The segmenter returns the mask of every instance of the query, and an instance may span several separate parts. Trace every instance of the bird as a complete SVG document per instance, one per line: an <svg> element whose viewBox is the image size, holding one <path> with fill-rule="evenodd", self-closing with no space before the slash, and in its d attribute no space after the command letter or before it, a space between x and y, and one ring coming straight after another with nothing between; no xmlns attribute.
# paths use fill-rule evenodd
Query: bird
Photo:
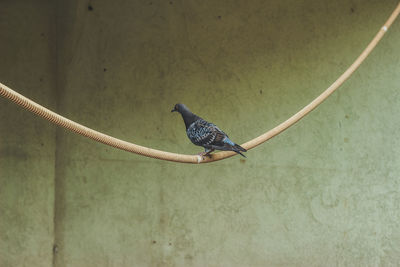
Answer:
<svg viewBox="0 0 400 267"><path fill-rule="evenodd" d="M235 143L219 128L214 124L207 121L198 116L190 111L184 104L178 103L174 107L170 112L179 112L182 116L183 120L185 124L187 136L193 144L204 147L205 152L199 153L199 155L204 156L210 156L210 153L216 150L233 151L242 156L246 158L246 156L240 152L247 152L247 150Z"/></svg>

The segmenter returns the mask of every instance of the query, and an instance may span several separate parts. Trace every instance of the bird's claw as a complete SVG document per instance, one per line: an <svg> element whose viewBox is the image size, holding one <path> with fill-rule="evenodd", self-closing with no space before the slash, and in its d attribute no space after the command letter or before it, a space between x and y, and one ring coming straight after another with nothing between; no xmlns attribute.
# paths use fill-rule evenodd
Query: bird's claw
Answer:
<svg viewBox="0 0 400 267"><path fill-rule="evenodd" d="M206 156L210 158L212 157L210 153L212 152L210 151L208 152L201 152L197 154L203 158L201 159L205 159Z"/></svg>

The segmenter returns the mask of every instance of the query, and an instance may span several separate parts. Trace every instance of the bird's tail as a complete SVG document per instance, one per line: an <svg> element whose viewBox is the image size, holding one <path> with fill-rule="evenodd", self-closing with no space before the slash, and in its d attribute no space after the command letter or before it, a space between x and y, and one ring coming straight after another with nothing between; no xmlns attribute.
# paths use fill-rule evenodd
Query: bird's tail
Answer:
<svg viewBox="0 0 400 267"><path fill-rule="evenodd" d="M247 152L247 150L240 146L241 145L236 144L232 147L233 149L233 151L237 153L246 158L246 156L240 152Z"/></svg>

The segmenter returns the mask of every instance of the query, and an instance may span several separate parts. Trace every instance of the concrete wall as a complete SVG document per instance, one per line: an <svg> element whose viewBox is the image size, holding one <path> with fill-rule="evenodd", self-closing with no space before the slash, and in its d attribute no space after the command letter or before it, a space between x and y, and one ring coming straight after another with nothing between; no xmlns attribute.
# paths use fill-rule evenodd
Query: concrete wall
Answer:
<svg viewBox="0 0 400 267"><path fill-rule="evenodd" d="M56 146L55 127L44 120L23 110L5 99L0 99L0 266L51 266L52 261L54 207L55 153ZM19 92L52 109L56 108L55 43L55 17L53 1L19 1L0 1L0 81L19 91Z"/></svg>
<svg viewBox="0 0 400 267"><path fill-rule="evenodd" d="M0 100L0 233L0 266L57 266L393 266L400 261L399 157L400 93L400 29L398 20L371 56L344 86L315 111L295 126L267 143L247 153L247 159L236 157L212 164L197 166L158 161L116 150L53 126L3 99ZM3 62L0 66L1 82L70 118L95 129L134 143L169 151L194 154L202 151L187 140L181 117L169 112L177 101L185 103L196 113L220 126L238 143L254 138L286 119L318 95L348 67L377 32L398 2L394 0L286 1L92 1L60 1L55 4L49 1L0 1L0 35L0 51Z"/></svg>

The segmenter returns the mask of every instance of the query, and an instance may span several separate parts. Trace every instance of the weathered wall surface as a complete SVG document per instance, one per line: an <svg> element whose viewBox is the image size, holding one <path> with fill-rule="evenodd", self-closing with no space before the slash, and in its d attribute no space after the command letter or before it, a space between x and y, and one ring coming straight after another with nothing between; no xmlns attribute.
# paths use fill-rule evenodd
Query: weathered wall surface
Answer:
<svg viewBox="0 0 400 267"><path fill-rule="evenodd" d="M19 205L21 196L11 190L25 190L22 198L30 193L41 200L31 202L50 211L55 201L54 239L58 249L54 259L55 266L377 266L390 266L400 261L399 200L400 145L399 140L400 29L398 20L371 56L342 88L297 125L265 144L247 153L247 160L237 157L202 166L185 165L148 159L106 147L62 129L57 129L5 101L1 100L1 144L1 182L16 189L1 188L0 206L8 215L0 219L1 229L15 229L11 241L1 237L1 245L7 250L18 249L26 239L31 240L26 250L33 250L44 236L39 233L43 225L33 222L39 230L22 236L16 235L26 222L17 211L31 213L29 206ZM1 66L4 82L51 108L55 102L60 113L87 126L134 143L170 151L193 154L202 151L187 140L182 119L170 111L175 103L183 102L196 113L220 126L238 143L251 139L280 123L319 94L349 66L379 29L397 3L393 0L381 1L239 1L98 1L89 2L77 1L57 1L57 57L51 58L51 47L39 47L42 55L31 78L21 75L22 67L11 70ZM23 161L14 155L21 152L19 144L42 165L28 158L39 172L54 172L52 177L35 173L29 165L18 168ZM39 77L40 65L57 83L31 85L31 81ZM2 44L1 53L14 60L14 46ZM44 185L26 189L22 177ZM49 215L40 210L32 218L44 220ZM6 263L16 260L6 253L2 260ZM2 19L1 29L9 27ZM12 215L19 219L13 225Z"/></svg>
<svg viewBox="0 0 400 267"><path fill-rule="evenodd" d="M55 137L55 127L44 120L23 110L10 102L1 98L0 103L0 266L51 266L52 262L54 189ZM56 105L55 56L55 20L54 7L52 1L19 1L0 1L0 81L50 108L54 109Z"/></svg>

